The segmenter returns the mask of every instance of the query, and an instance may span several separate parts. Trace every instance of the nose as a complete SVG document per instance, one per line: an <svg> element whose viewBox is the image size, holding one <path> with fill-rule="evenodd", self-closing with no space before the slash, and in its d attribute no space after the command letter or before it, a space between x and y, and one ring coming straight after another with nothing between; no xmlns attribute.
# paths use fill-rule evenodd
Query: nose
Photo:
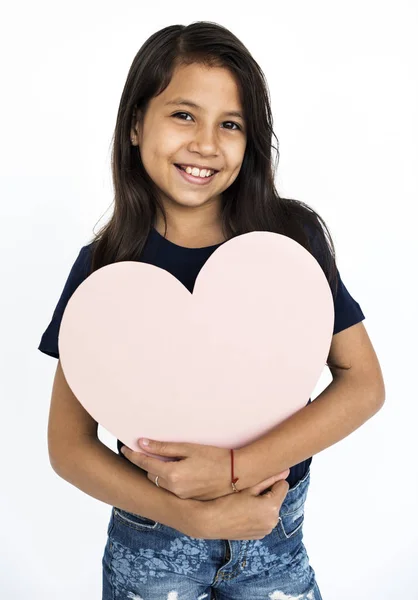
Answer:
<svg viewBox="0 0 418 600"><path fill-rule="evenodd" d="M216 133L212 127L201 127L194 131L193 138L189 146L191 151L195 151L199 152L203 156L208 157L212 157L217 155L218 149L218 144L217 137Z"/></svg>

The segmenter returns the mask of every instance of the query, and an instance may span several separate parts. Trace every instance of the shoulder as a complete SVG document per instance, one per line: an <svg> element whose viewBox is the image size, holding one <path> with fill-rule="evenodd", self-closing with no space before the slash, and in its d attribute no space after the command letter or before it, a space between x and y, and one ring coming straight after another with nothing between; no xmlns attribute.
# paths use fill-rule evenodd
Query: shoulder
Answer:
<svg viewBox="0 0 418 600"><path fill-rule="evenodd" d="M88 244L83 246L82 246L79 252L79 257L82 263L83 262L87 262L91 260L93 249L94 244L92 242Z"/></svg>
<svg viewBox="0 0 418 600"><path fill-rule="evenodd" d="M64 285L61 296L55 311L61 314L69 299L81 283L89 276L90 270L91 260L92 244L88 244L81 247L71 267Z"/></svg>
<svg viewBox="0 0 418 600"><path fill-rule="evenodd" d="M289 221L292 225L293 232L296 229L303 232L304 244L307 243L309 250L323 268L327 264L334 253L333 243L329 229L323 218L312 208L307 204L303 202L290 199L287 199L287 212Z"/></svg>
<svg viewBox="0 0 418 600"><path fill-rule="evenodd" d="M335 315L334 326L334 335L337 333L354 325L365 319L365 316L360 305L354 298L349 291L343 281L336 260L334 243L328 226L320 215L305 205L298 206L297 218L307 237L310 252L320 265L327 278L333 297Z"/></svg>
<svg viewBox="0 0 418 600"><path fill-rule="evenodd" d="M329 229L326 223L322 217L312 209L306 205L302 204L298 210L298 222L305 235L306 244L306 248L316 260L322 269L327 279L334 297L337 295L339 280L339 275L336 262L334 243Z"/></svg>
<svg viewBox="0 0 418 600"><path fill-rule="evenodd" d="M70 276L80 278L84 278L88 276L90 268L92 256L93 247L93 243L89 243L89 244L82 246L73 264L70 272Z"/></svg>

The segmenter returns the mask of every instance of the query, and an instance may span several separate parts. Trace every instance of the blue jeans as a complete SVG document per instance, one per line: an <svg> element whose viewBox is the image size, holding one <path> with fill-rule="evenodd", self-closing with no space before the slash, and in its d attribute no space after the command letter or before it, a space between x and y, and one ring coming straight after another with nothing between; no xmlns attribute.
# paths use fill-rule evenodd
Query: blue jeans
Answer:
<svg viewBox="0 0 418 600"><path fill-rule="evenodd" d="M187 536L175 529L141 516L113 507L107 532L108 536L102 560L103 586L102 600L278 600L322 600L306 550L302 542L303 534L304 507L310 480L310 469L303 478L289 490L280 510L280 520L271 533L259 540L228 540L200 539Z"/></svg>

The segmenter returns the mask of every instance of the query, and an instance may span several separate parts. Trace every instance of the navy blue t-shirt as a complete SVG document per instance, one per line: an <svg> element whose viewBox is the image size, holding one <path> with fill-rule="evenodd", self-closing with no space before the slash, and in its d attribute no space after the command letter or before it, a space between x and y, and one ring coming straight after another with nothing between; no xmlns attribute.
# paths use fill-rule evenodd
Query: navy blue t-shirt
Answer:
<svg viewBox="0 0 418 600"><path fill-rule="evenodd" d="M163 268L174 276L192 293L198 273L211 255L221 244L200 248L186 248L173 243L165 238L153 227L151 231L139 260ZM82 247L76 260L72 267L52 317L51 321L42 336L38 349L44 353L55 358L59 359L58 342L58 334L64 310L71 296L88 275L90 266L92 243ZM337 269L338 283L337 295L333 294L335 313L333 335L361 321L365 318L360 306L351 296L342 281ZM287 479L290 487L296 484L306 473L312 461L312 457L290 468L290 473ZM118 453L127 460L120 451L123 442L117 440ZM319 257L316 258L321 265Z"/></svg>

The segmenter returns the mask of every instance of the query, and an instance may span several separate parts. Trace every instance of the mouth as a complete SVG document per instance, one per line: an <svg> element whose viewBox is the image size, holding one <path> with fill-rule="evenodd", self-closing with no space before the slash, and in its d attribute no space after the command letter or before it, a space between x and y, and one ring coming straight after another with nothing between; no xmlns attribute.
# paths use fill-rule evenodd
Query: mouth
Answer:
<svg viewBox="0 0 418 600"><path fill-rule="evenodd" d="M201 185L206 185L212 181L216 175L217 175L218 171L214 171L212 175L205 177L194 176L188 173L181 167L177 164L174 164L174 166L182 178L186 181L192 184Z"/></svg>

